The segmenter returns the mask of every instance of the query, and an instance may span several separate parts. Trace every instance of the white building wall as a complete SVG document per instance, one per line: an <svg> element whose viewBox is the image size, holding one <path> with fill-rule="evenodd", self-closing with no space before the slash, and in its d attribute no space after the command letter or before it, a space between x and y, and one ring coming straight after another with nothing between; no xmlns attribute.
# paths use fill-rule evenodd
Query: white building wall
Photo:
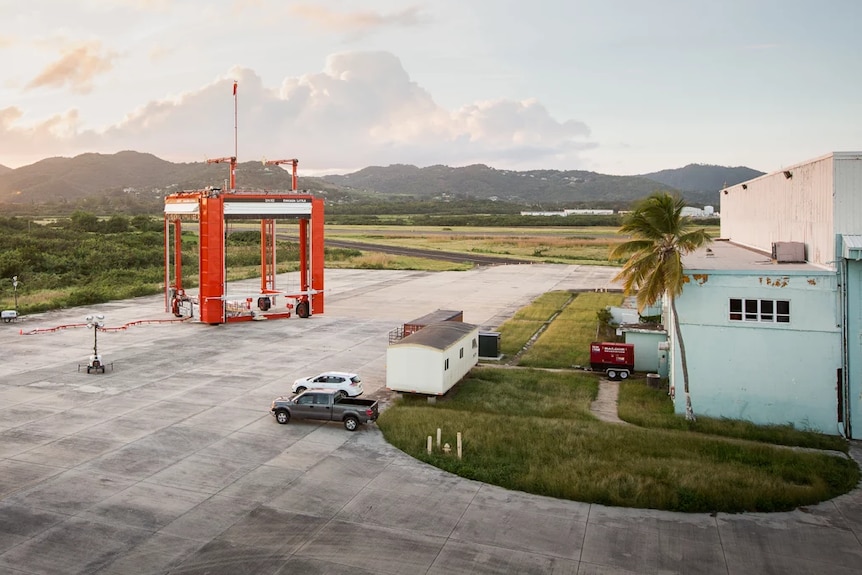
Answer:
<svg viewBox="0 0 862 575"><path fill-rule="evenodd" d="M445 393L465 376L478 362L478 329L469 333L457 343L445 350L444 357L449 360L449 367L443 371L443 388L440 394Z"/></svg>
<svg viewBox="0 0 862 575"><path fill-rule="evenodd" d="M862 153L856 152L834 153L834 187L835 191L834 212L834 232L837 236L841 234L858 235L862 234Z"/></svg>
<svg viewBox="0 0 862 575"><path fill-rule="evenodd" d="M386 388L396 391L434 395L443 395L467 374L478 362L478 335L479 331L478 327L445 349L441 350L430 346L413 344L398 344L389 346L387 350L386 381ZM445 366L448 359L448 370Z"/></svg>
<svg viewBox="0 0 862 575"><path fill-rule="evenodd" d="M833 224L834 203L833 198L834 180L833 176L834 154L789 167L784 170L757 178L744 183L726 188L720 193L721 237L742 245L770 253L773 242L793 241L805 243L807 261L835 268ZM785 177L785 172L791 174L790 178Z"/></svg>
<svg viewBox="0 0 862 575"><path fill-rule="evenodd" d="M386 387L393 390L415 393L438 394L443 387L443 357L441 351L433 348L417 345L392 345L387 350L386 375Z"/></svg>
<svg viewBox="0 0 862 575"><path fill-rule="evenodd" d="M765 281L764 273L738 271L702 272L689 270L691 274L700 273L700 280L688 283L676 302L686 349L692 405L696 415L747 420L757 424L792 424L798 428L837 434L836 419L838 400L837 370L842 366L840 322L836 305L838 275L831 272L784 272L778 281ZM734 321L729 320L729 298L789 300L791 317L789 324ZM673 328L669 323L668 329L672 342L671 377L675 390L674 406L677 413L685 413L685 400L679 348Z"/></svg>

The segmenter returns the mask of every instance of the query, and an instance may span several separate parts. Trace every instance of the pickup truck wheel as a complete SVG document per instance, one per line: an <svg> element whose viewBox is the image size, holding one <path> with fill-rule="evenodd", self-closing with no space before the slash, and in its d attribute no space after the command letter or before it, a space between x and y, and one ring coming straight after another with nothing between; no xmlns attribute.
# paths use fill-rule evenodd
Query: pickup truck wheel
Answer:
<svg viewBox="0 0 862 575"><path fill-rule="evenodd" d="M287 424L290 419L290 413L284 410L278 410L275 415L276 421L280 424Z"/></svg>
<svg viewBox="0 0 862 575"><path fill-rule="evenodd" d="M358 419L353 416L347 416L344 420L344 427L349 431L356 431L359 425Z"/></svg>

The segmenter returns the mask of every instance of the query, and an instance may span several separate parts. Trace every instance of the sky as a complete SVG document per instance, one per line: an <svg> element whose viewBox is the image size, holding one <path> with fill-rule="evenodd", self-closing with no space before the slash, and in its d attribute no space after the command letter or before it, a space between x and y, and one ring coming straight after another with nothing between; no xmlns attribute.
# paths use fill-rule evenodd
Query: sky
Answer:
<svg viewBox="0 0 862 575"><path fill-rule="evenodd" d="M862 150L862 125L858 113L862 90L858 59L862 52L862 2L855 0L536 0L529 2L506 0L322 0L0 0L0 164L14 169L49 157L136 150L174 162L196 162L236 155L239 162L298 158L300 176L351 172L365 167L397 164L461 166L480 163L507 170L586 170L615 175L640 174L697 163L747 167L769 172L832 152Z"/></svg>

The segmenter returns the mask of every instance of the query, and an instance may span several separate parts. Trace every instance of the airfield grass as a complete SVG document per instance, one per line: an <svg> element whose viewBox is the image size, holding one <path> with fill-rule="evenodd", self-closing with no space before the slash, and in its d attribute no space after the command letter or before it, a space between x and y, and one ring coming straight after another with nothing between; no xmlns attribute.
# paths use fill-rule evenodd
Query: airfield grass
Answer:
<svg viewBox="0 0 862 575"><path fill-rule="evenodd" d="M846 440L788 426L760 426L741 421L700 417L693 423L676 414L666 392L649 388L641 379L621 382L618 415L633 426L600 422L589 410L598 393L599 373L559 368L588 362L589 343L594 339L598 310L620 302L620 294L553 292L538 298L501 327L501 346L519 352L552 317L549 325L519 359L533 367L477 367L433 406L423 396L403 395L381 415L378 424L388 441L411 456L458 475L515 490L590 503L689 512L783 511L827 500L851 490L861 478L857 464L842 454L848 451ZM435 446L429 454L426 439L438 430L453 449L448 455ZM462 433L463 459L455 455L456 434Z"/></svg>
<svg viewBox="0 0 862 575"><path fill-rule="evenodd" d="M585 292L578 294L564 305L557 316L547 326L529 348L518 360L518 365L527 367L568 368L589 364L589 343L595 341L598 322L597 312L607 306L621 305L624 296L618 293L598 292ZM507 333L505 322L501 329L501 349ZM511 333L510 337L524 338L522 334ZM516 346L518 342L511 342L511 346Z"/></svg>
<svg viewBox="0 0 862 575"><path fill-rule="evenodd" d="M458 475L514 490L598 504L690 512L782 511L826 500L851 490L859 480L859 471L853 460L817 452L800 452L760 442L735 440L683 430L645 428L599 422L588 409L597 392L597 378L594 374L537 370L479 367L433 406L423 398L403 397L381 415L377 423L388 441L411 456ZM450 454L436 448L426 452L427 436L435 437L440 427L443 441L454 447ZM454 449L459 431L463 441L463 457L459 461Z"/></svg>
<svg viewBox="0 0 862 575"><path fill-rule="evenodd" d="M163 268L161 263L156 267L146 268L127 273L114 273L98 281L85 282L48 289L21 289L18 295L18 306L22 314L42 312L53 309L58 309L163 293ZM463 271L473 267L468 264L408 256L390 255L377 252L354 250L332 250L332 256L324 261L327 269L375 269L441 271ZM235 281L260 277L259 248L242 246L228 249L229 263L226 267L226 281ZM277 263L276 270L279 274L293 272L299 270L298 261ZM185 270L184 283L185 288L193 288L198 286L197 274ZM1 294L0 302L1 309L11 309L15 302L9 294ZM248 259L254 259L254 263L249 263Z"/></svg>
<svg viewBox="0 0 862 575"><path fill-rule="evenodd" d="M500 350L504 355L513 356L523 349L535 334L549 322L573 297L569 292L557 291L543 294L534 300L532 304L521 309L511 318L499 327L500 337Z"/></svg>
<svg viewBox="0 0 862 575"><path fill-rule="evenodd" d="M340 226L327 232L330 237L358 242L469 254L476 254L532 260L537 262L591 265L617 265L608 261L608 254L611 247L622 239L616 234L616 228L606 227L541 229L457 228L457 232L449 228L412 228L408 231L397 227L368 229Z"/></svg>
<svg viewBox="0 0 862 575"><path fill-rule="evenodd" d="M756 425L748 421L700 416L693 422L688 421L682 416L675 414L666 390L650 388L641 380L633 379L620 383L618 414L621 419L641 427L682 431L762 442L779 445L834 451L846 453L848 449L847 441L838 436L827 435L796 428L790 425Z"/></svg>

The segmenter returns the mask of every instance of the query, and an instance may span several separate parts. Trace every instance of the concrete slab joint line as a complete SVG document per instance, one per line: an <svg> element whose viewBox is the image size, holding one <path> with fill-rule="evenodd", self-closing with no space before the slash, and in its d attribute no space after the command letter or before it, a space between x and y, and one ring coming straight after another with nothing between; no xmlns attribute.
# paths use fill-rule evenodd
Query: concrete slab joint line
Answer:
<svg viewBox="0 0 862 575"><path fill-rule="evenodd" d="M355 368L362 376L366 397L385 397L387 333L400 322L458 303L466 322L494 326L537 296L552 290L582 290L609 287L617 269L539 264L417 275L407 271L327 270L327 289L345 296L329 299L325 313L310 318L211 326L189 323L147 326L99 335L99 345L115 364L115 371L96 375L75 372L75 365L89 353L92 334L63 330L48 335L20 336L17 329L0 329L0 477L0 575L263 574L311 573L405 575L493 574L680 573L751 575L765 573L859 574L862 563L862 490L789 513L689 514L611 507L526 494L458 477L413 459L387 443L374 424L349 433L339 424L302 420L279 426L268 411L272 398L288 393L295 378L333 369ZM29 327L41 328L74 323L91 313L104 313L116 324L168 316L162 295L45 313L27 319ZM618 383L602 380L593 410L616 421ZM277 285L297 285L295 276L280 274ZM862 443L850 446L854 461L862 459Z"/></svg>

